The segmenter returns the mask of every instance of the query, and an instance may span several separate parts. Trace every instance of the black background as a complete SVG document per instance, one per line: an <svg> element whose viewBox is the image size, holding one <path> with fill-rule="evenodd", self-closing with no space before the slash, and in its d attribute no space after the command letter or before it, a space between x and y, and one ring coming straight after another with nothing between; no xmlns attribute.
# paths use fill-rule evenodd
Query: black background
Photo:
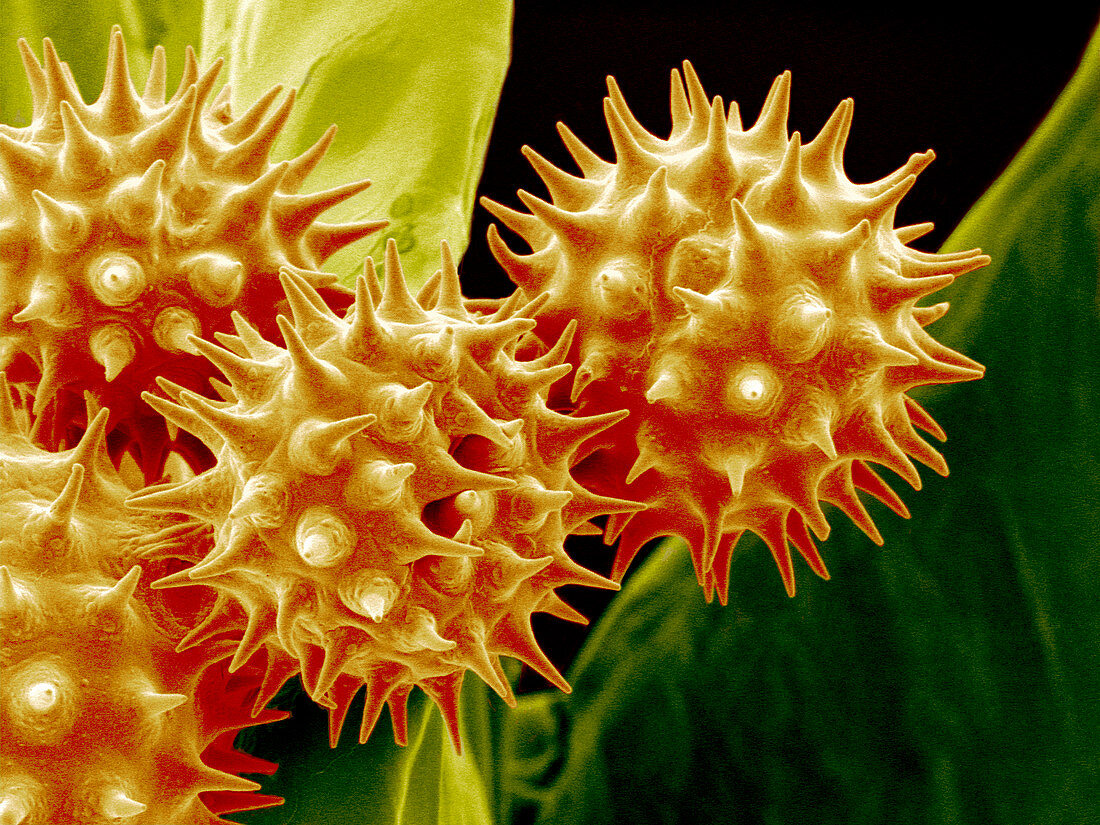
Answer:
<svg viewBox="0 0 1100 825"><path fill-rule="evenodd" d="M937 229L914 245L931 251L939 247L968 210L1005 168L1047 112L1075 69L1099 15L1085 3L1068 8L1028 5L1032 14L1006 14L1008 6L990 4L977 11L964 4L894 4L877 7L776 3L518 2L515 11L512 63L504 87L479 193L521 210L515 192L519 187L543 196L546 191L519 151L525 142L566 171L577 172L554 127L561 119L598 155L614 159L602 114L606 75L614 74L637 119L659 136L667 136L669 71L690 58L709 96L738 101L745 126L754 121L774 76L789 68L793 73L790 127L809 141L842 98L855 98L854 120L844 159L849 178L858 183L873 181L901 166L911 153L933 148L938 156L899 207L897 225L933 220ZM512 287L489 253L484 237L491 217L477 206L469 249L461 269L465 293L472 297L507 295ZM545 616L536 616L536 634L552 658L564 672L588 631ZM579 562L606 574L613 554L597 540L573 538L567 548ZM567 586L561 595L592 618L600 613L612 594ZM527 674L521 687L539 687L542 681Z"/></svg>

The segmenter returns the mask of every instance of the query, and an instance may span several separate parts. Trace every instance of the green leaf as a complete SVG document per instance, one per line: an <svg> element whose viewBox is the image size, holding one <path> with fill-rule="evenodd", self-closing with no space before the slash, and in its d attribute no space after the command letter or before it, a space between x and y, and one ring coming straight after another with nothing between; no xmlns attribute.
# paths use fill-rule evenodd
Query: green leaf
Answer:
<svg viewBox="0 0 1100 825"><path fill-rule="evenodd" d="M263 787L260 793L283 796L287 803L277 808L226 815L229 819L249 825L344 825L352 821L360 825L486 825L494 821L491 811L498 793L492 784L491 758L497 747L494 719L499 719L501 702L474 678L462 687L460 724L464 746L463 755L456 755L439 711L420 691L414 691L409 703L409 744L403 748L395 745L391 735L388 711L383 713L366 745L358 745L357 737L363 704L361 693L351 707L338 748L329 749L326 714L304 694L295 680L279 694L272 706L293 711L292 719L261 728L244 730L238 737L236 746L281 765L273 777L253 776Z"/></svg>
<svg viewBox="0 0 1100 825"><path fill-rule="evenodd" d="M350 284L368 253L380 262L386 237L397 239L405 274L417 286L439 268L439 241L447 240L457 261L466 248L476 188L509 59L512 5L508 0L471 3L464 0L390 0L369 3L353 0L319 3L308 0L268 0L240 5L234 0L208 0L203 23L202 54L205 60L225 56L233 110L240 111L277 83L298 88L298 103L275 149L275 157L291 157L309 148L333 122L340 130L325 159L307 182L312 191L366 177L374 181L369 192L325 213L324 221L389 218L390 227L334 255L325 268Z"/></svg>
<svg viewBox="0 0 1100 825"><path fill-rule="evenodd" d="M937 337L988 366L984 380L926 391L920 398L947 431L950 479L927 478L924 491L904 496L914 518L905 523L878 505L871 507L887 543L879 551L835 510L829 516L835 528L823 551L834 578L826 583L800 569L798 597L787 601L766 548L754 537L744 539L734 558L730 605L705 605L682 545L667 542L630 581L594 633L570 675L575 691L569 698L524 697L509 741L545 743L541 751L521 750L511 762L517 813L547 823L867 823L1066 825L1100 821L1100 331L1100 34L1094 36L1078 73L1040 129L949 240L947 250L981 246L995 262L952 287L953 311L933 328Z"/></svg>

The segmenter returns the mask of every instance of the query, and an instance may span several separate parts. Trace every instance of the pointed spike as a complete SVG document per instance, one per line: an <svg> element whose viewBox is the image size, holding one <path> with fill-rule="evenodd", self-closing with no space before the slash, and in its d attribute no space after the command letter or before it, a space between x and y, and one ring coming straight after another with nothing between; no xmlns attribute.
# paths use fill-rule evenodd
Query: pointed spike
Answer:
<svg viewBox="0 0 1100 825"><path fill-rule="evenodd" d="M229 538L223 547L217 545L206 558L188 570L190 579L197 581L214 578L242 568L246 565L255 534L252 525L243 520L238 519L231 523Z"/></svg>
<svg viewBox="0 0 1100 825"><path fill-rule="evenodd" d="M795 594L795 581L793 567L787 541L787 537L782 518L777 517L765 524L759 534L766 544L774 559L781 576L787 595L793 598Z"/></svg>
<svg viewBox="0 0 1100 825"><path fill-rule="evenodd" d="M153 691L143 691L138 698L138 701L148 716L158 716L184 704L190 700L186 694L176 694L160 693Z"/></svg>
<svg viewBox="0 0 1100 825"><path fill-rule="evenodd" d="M106 432L110 412L108 408L101 408L88 423L85 431L77 445L69 455L70 466L82 465L94 478L98 470L108 463L106 453Z"/></svg>
<svg viewBox="0 0 1100 825"><path fill-rule="evenodd" d="M73 252L83 246L89 235L90 228L88 219L79 207L57 201L36 188L31 193L39 209L41 232L46 243L52 250L61 254Z"/></svg>
<svg viewBox="0 0 1100 825"><path fill-rule="evenodd" d="M153 50L150 63L150 69L143 92L142 99L147 106L159 108L165 104L167 66L165 48L159 44Z"/></svg>
<svg viewBox="0 0 1100 825"><path fill-rule="evenodd" d="M942 442L946 441L947 437L946 433L942 428L923 407L907 395L903 395L904 404L912 423L919 427Z"/></svg>
<svg viewBox="0 0 1100 825"><path fill-rule="evenodd" d="M265 340L253 326L235 309L230 316L237 334L252 357L258 359L269 360L281 354L284 350Z"/></svg>
<svg viewBox="0 0 1100 825"><path fill-rule="evenodd" d="M276 317L276 322L282 332L287 349L295 369L305 384L316 392L322 392L333 384L339 384L344 377L339 369L328 362L317 357L309 348L293 325L285 316L280 315Z"/></svg>
<svg viewBox="0 0 1100 825"><path fill-rule="evenodd" d="M274 194L289 165L285 161L265 169L263 174L250 183L234 190L225 198L217 218L222 230L242 240L249 238L262 224L268 212Z"/></svg>
<svg viewBox="0 0 1100 825"><path fill-rule="evenodd" d="M881 305L893 307L905 302L915 301L940 290L952 283L956 279L954 274L943 274L916 278L899 277L873 287L873 291Z"/></svg>
<svg viewBox="0 0 1100 825"><path fill-rule="evenodd" d="M317 141L308 149L300 155L290 160L288 172L283 181L279 191L292 194L298 192L308 176L316 167L327 152L335 136L337 129L336 125L331 125Z"/></svg>
<svg viewBox="0 0 1100 825"><path fill-rule="evenodd" d="M458 670L457 672L443 677L435 677L424 679L418 683L421 688L432 700L440 710L449 733L455 754L461 757L462 753L462 744L459 727L459 695L465 670Z"/></svg>
<svg viewBox="0 0 1100 825"><path fill-rule="evenodd" d="M69 102L76 109L83 111L87 108L72 78L59 58L51 40L47 37L43 41L44 66L49 100L47 107L47 111L57 107L62 100Z"/></svg>
<svg viewBox="0 0 1100 825"><path fill-rule="evenodd" d="M949 473L949 468L942 454L937 451L917 435L907 423L901 427L895 428L892 432L900 447L907 453L943 477L947 477Z"/></svg>
<svg viewBox="0 0 1100 825"><path fill-rule="evenodd" d="M874 222L880 220L893 213L899 203L916 182L916 175L910 174L889 188L874 196L867 199L859 208L864 217Z"/></svg>
<svg viewBox="0 0 1100 825"><path fill-rule="evenodd" d="M980 250L975 249L960 253L953 253L949 255L931 255L927 253L917 253L918 258L903 261L903 267L906 272L920 278L925 278L942 273L956 276L966 274L989 264L992 259L987 255L981 254Z"/></svg>
<svg viewBox="0 0 1100 825"><path fill-rule="evenodd" d="M315 327L330 334L334 333L340 329L339 319L321 300L318 294L305 279L286 267L281 267L279 274L279 278L291 308L295 328L308 331Z"/></svg>
<svg viewBox="0 0 1100 825"><path fill-rule="evenodd" d="M224 63L224 58L217 58L210 67L197 78L194 84L196 91L196 102L195 115L189 124L188 141L194 147L202 146L206 141L202 126L202 114L209 96Z"/></svg>
<svg viewBox="0 0 1100 825"><path fill-rule="evenodd" d="M314 222L305 233L304 240L312 259L321 264L341 249L388 226L390 221L382 220L367 220L358 222L342 224L332 224L319 221Z"/></svg>
<svg viewBox="0 0 1100 825"><path fill-rule="evenodd" d="M922 482L918 471L905 453L900 449L893 436L879 418L869 420L869 428L861 448L867 459L883 465L902 478L918 491L922 488Z"/></svg>
<svg viewBox="0 0 1100 825"><path fill-rule="evenodd" d="M32 285L27 305L12 317L13 322L22 323L37 320L49 322L64 314L65 310L65 302L59 289L53 284L42 284L37 282Z"/></svg>
<svg viewBox="0 0 1100 825"><path fill-rule="evenodd" d="M384 272L385 284L382 301L378 308L378 313L386 318L409 323L419 323L429 320L428 316L409 292L407 282L401 267L396 241L391 237L386 244Z"/></svg>
<svg viewBox="0 0 1100 825"><path fill-rule="evenodd" d="M823 176L828 173L843 174L843 154L852 119L853 101L850 97L840 102L816 137L803 150L803 161L807 170Z"/></svg>
<svg viewBox="0 0 1100 825"><path fill-rule="evenodd" d="M297 90L291 87L281 104L251 133L218 158L214 166L215 170L253 177L258 175L266 169L270 152L286 123L296 98Z"/></svg>
<svg viewBox="0 0 1100 825"><path fill-rule="evenodd" d="M180 395L181 402L188 408L202 418L204 422L228 443L235 445L250 444L255 440L256 426L248 416L235 414L214 405L208 400L190 391L185 390Z"/></svg>
<svg viewBox="0 0 1100 825"><path fill-rule="evenodd" d="M631 484L644 473L651 469L657 467L657 456L651 452L643 445L639 452L638 456L633 463L628 472L625 479L626 484Z"/></svg>
<svg viewBox="0 0 1100 825"><path fill-rule="evenodd" d="M519 659L538 673L549 682L566 693L571 693L573 689L541 649L534 637L529 617L521 617L510 613L494 628L492 640L497 652Z"/></svg>
<svg viewBox="0 0 1100 825"><path fill-rule="evenodd" d="M823 478L819 493L822 500L834 504L850 519L878 546L883 546L884 540L867 511L858 497L852 481L851 464L841 464Z"/></svg>
<svg viewBox="0 0 1100 825"><path fill-rule="evenodd" d="M593 152L577 138L575 134L562 122L557 122L556 127L569 152L586 178L600 177L615 165L605 161Z"/></svg>
<svg viewBox="0 0 1100 825"><path fill-rule="evenodd" d="M366 190L371 185L371 181L365 179L345 184L307 195L276 194L272 200L272 210L274 219L281 232L288 235L300 235L322 214L329 209Z"/></svg>
<svg viewBox="0 0 1100 825"><path fill-rule="evenodd" d="M521 151L545 185L554 205L566 209L578 209L588 205L594 194L590 190L595 184L567 173L557 167L529 146L523 145Z"/></svg>
<svg viewBox="0 0 1100 825"><path fill-rule="evenodd" d="M30 144L15 139L0 131L0 160L4 160L11 172L25 179L35 179L41 174L48 161L46 153L42 150Z"/></svg>
<svg viewBox="0 0 1100 825"><path fill-rule="evenodd" d="M133 362L137 354L136 347L128 331L121 324L109 324L95 331L89 339L89 350L94 360L104 367L106 381L111 382L128 366Z"/></svg>
<svg viewBox="0 0 1100 825"><path fill-rule="evenodd" d="M82 180L99 181L112 167L112 156L108 144L88 130L81 121L68 101L61 101L60 112L64 135L60 159L62 173L67 180Z"/></svg>
<svg viewBox="0 0 1100 825"><path fill-rule="evenodd" d="M690 124L691 112L683 83L678 69L673 68L671 72L670 85L670 107L672 123L672 129L670 137L670 141L674 139L687 130Z"/></svg>
<svg viewBox="0 0 1100 825"><path fill-rule="evenodd" d="M831 435L832 424L830 415L823 414L805 422L802 427L801 433L809 442L816 446L831 460L837 460L838 456L836 448Z"/></svg>
<svg viewBox="0 0 1100 825"><path fill-rule="evenodd" d="M229 599L226 595L219 593L214 605L202 620L187 632L175 647L175 652L180 653L204 643L220 634L235 629L235 624L223 610ZM186 569L180 572L187 573Z"/></svg>
<svg viewBox="0 0 1100 825"><path fill-rule="evenodd" d="M555 591L547 591L542 598L536 611L546 613L562 620L586 626L591 622L587 617L562 600Z"/></svg>
<svg viewBox="0 0 1100 825"><path fill-rule="evenodd" d="M731 200L731 207L738 239L745 253L750 256L762 256L767 254L768 245L765 237L740 200L735 198Z"/></svg>
<svg viewBox="0 0 1100 825"><path fill-rule="evenodd" d="M452 317L462 320L468 319L468 315L463 304L462 290L456 265L449 244L444 239L441 243L441 258L442 264L439 294L436 301L436 310Z"/></svg>
<svg viewBox="0 0 1100 825"><path fill-rule="evenodd" d="M148 806L129 797L122 789L115 788L103 792L100 797L98 813L107 819L112 820L128 819L139 815L146 811Z"/></svg>
<svg viewBox="0 0 1100 825"><path fill-rule="evenodd" d="M370 292L370 282L374 275L367 276L359 275L356 282L355 314L346 334L345 341L356 353L363 354L370 353L390 339L389 335L380 324L375 313L375 304Z"/></svg>
<svg viewBox="0 0 1100 825"><path fill-rule="evenodd" d="M827 581L831 578L826 566L806 528L805 522L796 509L788 512L786 525L788 537L816 575Z"/></svg>
<svg viewBox="0 0 1100 825"><path fill-rule="evenodd" d="M128 68L124 38L120 27L116 25L112 28L108 53L107 67L103 90L95 105L101 109L102 117L120 131L131 130L141 119L140 100L132 84Z"/></svg>
<svg viewBox="0 0 1100 825"><path fill-rule="evenodd" d="M610 103L627 130L638 144L644 148L651 150L659 148L660 142L640 124L631 111L614 77L608 74L606 81Z"/></svg>
<svg viewBox="0 0 1100 825"><path fill-rule="evenodd" d="M935 152L930 149L925 152L912 154L905 164L894 172L880 180L863 186L863 190L869 194L877 194L886 191L911 176L916 177L935 159Z"/></svg>
<svg viewBox="0 0 1100 825"><path fill-rule="evenodd" d="M861 323L849 331L843 340L850 351L871 362L877 367L895 367L913 366L920 363L920 359L915 355L905 350L890 344L883 338L881 333L872 323Z"/></svg>
<svg viewBox="0 0 1100 825"><path fill-rule="evenodd" d="M198 63L193 49L190 45L186 45L185 52L184 67L180 82L172 98L168 99L168 104L173 104L183 97L198 78Z"/></svg>
<svg viewBox="0 0 1100 825"><path fill-rule="evenodd" d="M261 685L257 693L251 712L253 718L257 717L275 697L284 684L298 672L299 668L297 662L281 652L277 653L269 649L268 654L268 659Z"/></svg>
<svg viewBox="0 0 1100 825"><path fill-rule="evenodd" d="M674 374L668 371L663 371L652 385L646 390L645 395L646 401L652 404L662 400L675 397L680 394L681 389L680 383Z"/></svg>
<svg viewBox="0 0 1100 825"><path fill-rule="evenodd" d="M141 573L140 565L134 565L123 578L116 582L114 586L92 599L89 604L88 609L98 614L110 613L120 617L126 609L136 589Z"/></svg>
<svg viewBox="0 0 1100 825"><path fill-rule="evenodd" d="M935 226L931 221L907 226L894 228L894 231L899 242L903 244L908 244L924 236L933 230Z"/></svg>
<svg viewBox="0 0 1100 825"><path fill-rule="evenodd" d="M180 406L147 392L143 392L141 397L150 407L163 417L171 424L181 428L194 435L208 445L213 441L220 447L223 440L202 418L187 408Z"/></svg>
<svg viewBox="0 0 1100 825"><path fill-rule="evenodd" d="M602 414L575 418L562 416L555 417L552 424L538 434L540 450L546 450L549 455L560 453L568 455L576 451L584 442L625 419L629 414L629 410L624 409Z"/></svg>
<svg viewBox="0 0 1100 825"><path fill-rule="evenodd" d="M59 360L56 353L50 353L48 358L44 356L42 374L35 389L32 410L32 415L36 418L41 418L62 385L62 380L59 375ZM36 437L37 427L32 433L32 437Z"/></svg>
<svg viewBox="0 0 1100 825"><path fill-rule="evenodd" d="M777 77L773 83L757 120L749 131L755 135L762 135L765 140L781 145L788 143L787 125L789 114L791 72L787 70Z"/></svg>
<svg viewBox="0 0 1100 825"><path fill-rule="evenodd" d="M609 98L604 98L604 116L608 127L616 158L617 174L630 173L635 174L640 170L646 178L656 163L656 158L642 147L631 133Z"/></svg>
<svg viewBox="0 0 1100 825"><path fill-rule="evenodd" d="M694 68L690 61L685 60L682 64L684 78L687 90L688 100L691 111L691 119L687 139L693 143L701 142L709 130L709 121L710 109L709 100Z"/></svg>
<svg viewBox="0 0 1100 825"><path fill-rule="evenodd" d="M388 697L398 685L388 675L384 675L377 670L369 678L366 683L365 699L363 713L358 740L361 745L366 744L376 724Z"/></svg>
<svg viewBox="0 0 1100 825"><path fill-rule="evenodd" d="M564 364L573 341L579 323L575 318L570 320L552 347L541 356L526 363L529 368L540 369Z"/></svg>
<svg viewBox="0 0 1100 825"><path fill-rule="evenodd" d="M37 120L45 114L48 100L48 92L46 75L28 43L24 38L19 38L17 42L21 57L32 95L32 119Z"/></svg>
<svg viewBox="0 0 1100 825"><path fill-rule="evenodd" d="M487 238L490 249L494 257L510 278L517 286L529 293L542 292L542 286L546 281L548 276L533 261L538 253L530 255L520 255L511 250L503 240L495 224L490 224L487 233Z"/></svg>
<svg viewBox="0 0 1100 825"><path fill-rule="evenodd" d="M442 270L438 269L432 274L418 291L415 296L417 303L422 307L426 309L435 309L439 296L440 283L442 278Z"/></svg>
<svg viewBox="0 0 1100 825"><path fill-rule="evenodd" d="M48 517L53 523L61 525L69 525L72 521L79 500L85 472L85 468L82 464L74 463L71 467L69 476L62 490L56 499L52 502L47 510Z"/></svg>
<svg viewBox="0 0 1100 825"><path fill-rule="evenodd" d="M228 123L232 120L231 109L231 101L232 91L230 83L227 83L223 85L218 93L208 106L206 114L208 118L215 120L223 125Z"/></svg>
<svg viewBox="0 0 1100 825"><path fill-rule="evenodd" d="M521 189L516 192L518 197L531 212L560 239L573 245L584 245L596 237L599 231L586 213L569 212L540 199Z"/></svg>
<svg viewBox="0 0 1100 825"><path fill-rule="evenodd" d="M869 493L903 518L910 519L910 514L906 506L893 490L872 470L861 459L852 463L852 475L855 486Z"/></svg>
<svg viewBox="0 0 1100 825"><path fill-rule="evenodd" d="M133 237L142 237L151 232L160 219L162 198L161 189L166 163L163 159L158 159L149 166L139 179L130 178L115 189L108 198L107 203L111 216L125 232Z"/></svg>
<svg viewBox="0 0 1100 825"><path fill-rule="evenodd" d="M724 113L722 97L715 96L709 117L709 124L702 163L713 179L712 187L724 189L732 184L736 176L736 170L728 135L728 126Z"/></svg>
<svg viewBox="0 0 1100 825"><path fill-rule="evenodd" d="M402 684L394 688L386 700L390 714L395 743L402 748L408 745L408 722L407 701L412 689L412 685Z"/></svg>
<svg viewBox="0 0 1100 825"><path fill-rule="evenodd" d="M730 485L731 493L734 498L740 497L744 488L744 482L746 474L756 463L749 458L742 456L731 456L726 461L724 465L725 472Z"/></svg>
<svg viewBox="0 0 1100 825"><path fill-rule="evenodd" d="M129 149L132 156L141 159L141 163L150 163L157 159L169 160L178 154L183 154L188 145L188 136L192 120L196 119L197 91L194 85L190 85L178 103L174 103L172 111L165 117L137 134L130 140Z"/></svg>
<svg viewBox="0 0 1100 825"><path fill-rule="evenodd" d="M805 197L805 187L802 181L801 146L801 139L800 132L794 131L791 135L774 178L778 188L782 189L788 198Z"/></svg>
<svg viewBox="0 0 1100 825"><path fill-rule="evenodd" d="M517 211L496 202L483 195L478 201L482 206L512 231L519 235L532 249L544 246L550 236L548 228L540 221L530 214Z"/></svg>
<svg viewBox="0 0 1100 825"><path fill-rule="evenodd" d="M219 134L222 138L232 143L238 143L256 131L267 114L275 100L283 90L282 84L276 84L266 92L258 99L239 117L222 127Z"/></svg>

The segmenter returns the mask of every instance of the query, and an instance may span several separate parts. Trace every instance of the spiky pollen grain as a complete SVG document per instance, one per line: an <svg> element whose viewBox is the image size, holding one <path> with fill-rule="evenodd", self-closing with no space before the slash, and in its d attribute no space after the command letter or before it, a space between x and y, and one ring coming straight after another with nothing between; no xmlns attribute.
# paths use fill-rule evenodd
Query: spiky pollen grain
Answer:
<svg viewBox="0 0 1100 825"><path fill-rule="evenodd" d="M260 786L235 774L264 769L266 764L234 751L225 738L241 728L279 718L277 713L253 720L221 662L231 653L224 646L180 653L175 650L186 610L148 589L148 582L201 551L208 542L201 524L172 515L137 513L126 509L123 501L130 491L115 470L105 450L106 409L93 416L84 438L71 450L52 454L33 446L4 374L0 372L0 535L0 773L0 816L5 823L124 823L159 825L169 822L221 823L218 813L276 804L281 800L252 793ZM236 684L254 692L260 683L258 674L242 674Z"/></svg>
<svg viewBox="0 0 1100 825"><path fill-rule="evenodd" d="M381 288L369 258L352 306L342 319L326 305L305 277L288 268L281 273L293 319L277 318L285 348L266 342L246 320L236 314L237 336L220 336L221 347L190 339L229 379L226 401L212 402L162 380L168 399L146 396L168 419L202 439L217 455L217 466L187 481L148 489L129 499L134 508L186 512L213 525L215 544L197 564L159 581L155 587L207 585L225 597L206 617L193 642L222 633L238 644L231 668L240 667L261 650L280 667L280 680L300 672L307 692L330 710L334 744L354 694L365 685L366 703L359 736L365 742L384 704L390 703L397 741L404 741L404 707L410 689L417 685L439 705L458 749L457 697L465 672L470 669L509 702L514 700L499 657L518 657L562 689L569 687L537 645L529 621L536 610L575 617L553 591L564 583L616 588L615 584L573 563L563 549L564 537L600 514L636 510L637 504L589 494L568 472L582 441L617 422L625 412L578 419L550 411L544 403L549 386L570 370L555 355L527 361L513 357L520 340L533 329L532 307L504 308L489 317L474 317L466 311L453 261L444 243L442 271L419 301L409 294L393 240L389 241Z"/></svg>
<svg viewBox="0 0 1100 825"><path fill-rule="evenodd" d="M155 376L166 376L202 394L215 373L187 340L191 333L206 338L230 330L229 312L240 310L267 335L273 334L279 268L289 266L312 273L335 251L385 225L383 221L328 225L317 218L329 208L366 189L367 180L312 194L298 194L305 177L319 162L333 136L330 129L314 148L291 160L274 164L268 156L291 111L293 89L278 102L279 86L236 119L229 112L227 89L211 100L221 61L200 72L193 52L188 48L182 81L170 99L165 97L165 56L158 46L143 95L131 85L121 30L112 30L104 91L93 104L85 103L48 38L42 64L22 40L21 50L33 97L33 121L24 128L0 126L0 369L33 391L37 439L53 449L76 441L86 390L112 411L110 445L114 459L129 451L150 481L162 474L166 454L173 448L197 468L209 465L209 454L189 435L173 445L162 418L140 401L140 391L154 388ZM329 276L311 283L338 306L346 306L351 297Z"/></svg>
<svg viewBox="0 0 1100 825"><path fill-rule="evenodd" d="M569 323L577 326L568 360L576 371L550 391L551 408L591 415L627 408L631 415L585 444L574 477L597 493L644 502L647 509L609 518L607 540L621 539L612 577L620 578L644 542L661 535L680 535L690 544L697 576L708 597L727 599L730 557L745 530L760 534L771 550L789 594L795 591L789 544L823 577L828 574L808 530L823 540L830 530L819 501L836 504L876 542L883 541L855 492L865 490L897 511L905 508L867 463L881 464L919 488L920 479L910 457L946 475L944 459L916 433L915 426L940 436L941 430L905 392L918 385L972 380L983 375L982 366L936 342L922 327L941 315L916 302L990 260L977 249L939 256L906 246L927 227L893 227L895 208L934 154L914 154L902 168L875 183L853 184L843 171L842 155L851 122L852 101L843 100L816 138L803 146L799 132L787 133L790 73L776 78L756 124L743 129L736 105L708 99L688 62L671 76L672 134L665 140L652 135L634 119L612 77L604 107L616 161L602 160L559 123L560 131L582 174L568 175L525 146L525 152L550 192L550 203L520 191L528 215L484 199L482 204L531 247L530 253L516 253L492 226L488 237L493 253L527 299L549 292L535 334L550 347Z"/></svg>

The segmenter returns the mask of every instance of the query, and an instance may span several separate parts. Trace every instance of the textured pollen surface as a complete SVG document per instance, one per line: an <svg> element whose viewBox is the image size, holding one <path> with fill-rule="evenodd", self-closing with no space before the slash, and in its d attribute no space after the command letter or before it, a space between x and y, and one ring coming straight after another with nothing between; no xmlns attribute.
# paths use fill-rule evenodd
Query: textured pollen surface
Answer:
<svg viewBox="0 0 1100 825"><path fill-rule="evenodd" d="M815 140L803 146L798 132L787 134L790 73L777 77L756 124L743 130L735 103L726 112L719 96L709 102L690 64L684 63L685 88L678 71L672 71L672 132L666 141L647 132L631 115L613 79L603 105L617 159L612 164L596 156L560 123L558 128L583 175L568 175L528 148L523 149L550 191L552 203L518 192L530 215L484 200L484 205L531 246L532 254L516 254L491 227L489 241L498 260L528 298L549 291L536 334L549 345L571 321L580 321L567 359L577 367L571 380L552 388L551 408L593 414L625 408L632 414L586 444L573 475L597 493L645 502L649 509L610 518L606 539L622 537L613 575L620 578L642 544L657 535L681 535L691 546L697 576L708 594L727 599L730 556L744 530L760 534L774 555L788 593L795 592L789 540L820 576L828 577L807 527L821 540L829 531L819 500L835 504L879 544L883 541L855 492L863 489L906 517L904 505L866 463L878 462L919 488L920 478L909 456L946 475L943 457L916 434L914 424L942 439L944 434L924 410L904 394L913 386L978 379L984 368L933 340L922 328L946 312L946 303L922 309L915 302L990 260L977 250L944 255L924 253L905 246L932 226L893 227L896 206L934 154L914 154L902 168L874 184L853 184L842 170L842 153L852 117L852 100L843 100Z"/></svg>
<svg viewBox="0 0 1100 825"><path fill-rule="evenodd" d="M239 771L271 771L275 766L236 752L224 741L229 732L279 715L254 720L232 696L224 666L211 666L229 653L225 648L176 653L176 627L165 602L147 589L146 558L196 544L205 532L202 524L156 514L135 513L123 506L127 492L109 460L104 444L105 410L94 416L83 440L71 451L49 454L32 445L14 410L5 376L0 372L0 603L0 821L9 825L132 823L139 825L223 822L213 813L273 805L280 800L251 793L260 786L233 774Z"/></svg>
<svg viewBox="0 0 1100 825"><path fill-rule="evenodd" d="M297 194L305 178L321 159L335 132L331 128L311 149L293 160L272 164L267 157L295 101L293 90L276 106L281 87L275 87L238 118L230 117L227 87L210 101L221 60L201 74L189 48L183 78L173 97L165 99L165 54L158 45L143 94L132 87L121 32L112 31L104 91L93 104L86 104L47 38L41 65L24 40L19 42L33 97L33 121L25 129L0 125L0 368L7 368L10 381L33 387L37 438L51 448L66 444L67 430L83 413L82 393L89 389L112 413L109 442L113 457L129 449L149 479L159 477L170 446L195 465L210 458L192 438L172 445L164 421L140 402L139 394L162 374L199 391L213 372L188 341L189 333L209 338L215 330L229 330L229 311L240 310L266 334L274 334L274 304L280 296L277 271L288 264L312 272L332 253L385 223L328 224L315 220L328 208L367 188L368 180L309 195ZM333 277L326 276L311 283L347 304Z"/></svg>
<svg viewBox="0 0 1100 825"><path fill-rule="evenodd" d="M624 411L579 419L551 412L544 403L549 386L571 370L560 362L571 342L572 326L549 353L532 362L513 359L518 340L536 326L529 317L540 303L517 309L514 301L487 318L473 318L464 308L456 270L445 244L443 269L418 300L409 295L392 239L386 251L384 290L379 286L370 261L345 319L331 312L303 277L284 269L282 277L294 319L277 318L287 349L263 340L245 319L234 315L238 336L218 335L225 348L190 339L229 379L218 403L161 380L172 402L146 394L147 401L174 423L200 437L217 454L217 466L184 482L150 487L128 500L132 507L187 513L214 525L215 545L203 560L156 583L155 588L204 584L217 589L217 604L185 643L197 644L226 632L239 643L231 670L266 648L269 675L256 707L299 670L308 693L331 710L331 734L334 744L354 693L365 683L367 700L359 738L365 742L385 702L390 704L397 741L404 741L404 706L411 687L419 686L440 706L458 748L457 697L465 670L472 670L509 702L513 698L498 657L505 654L522 660L564 689L569 687L539 649L529 619L536 610L583 622L553 591L563 584L617 587L569 560L562 543L570 532L597 532L587 520L599 514L637 510L638 504L591 495L568 473L580 443L623 418Z"/></svg>

